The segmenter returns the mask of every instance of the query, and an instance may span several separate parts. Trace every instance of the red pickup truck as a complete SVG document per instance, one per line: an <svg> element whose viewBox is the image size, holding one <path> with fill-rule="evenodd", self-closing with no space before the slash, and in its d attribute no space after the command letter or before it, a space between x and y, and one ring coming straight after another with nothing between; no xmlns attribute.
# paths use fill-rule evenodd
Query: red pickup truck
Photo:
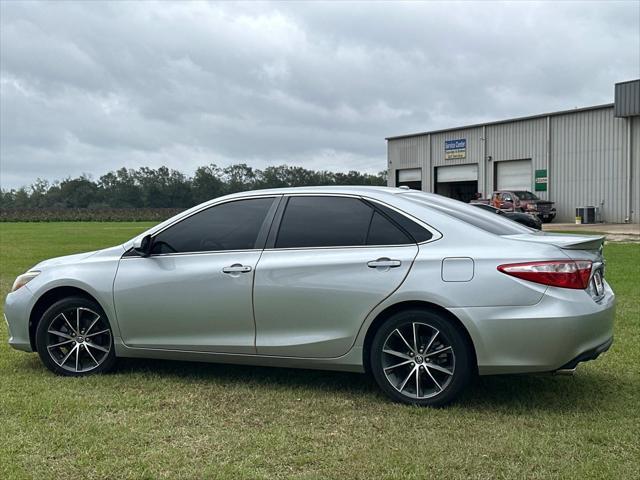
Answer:
<svg viewBox="0 0 640 480"><path fill-rule="evenodd" d="M485 203L505 211L512 212L522 212L537 216L544 224L550 222L556 217L556 210L553 202L539 199L536 195L528 191L511 191L502 190L495 191L490 200L474 200L475 203Z"/></svg>

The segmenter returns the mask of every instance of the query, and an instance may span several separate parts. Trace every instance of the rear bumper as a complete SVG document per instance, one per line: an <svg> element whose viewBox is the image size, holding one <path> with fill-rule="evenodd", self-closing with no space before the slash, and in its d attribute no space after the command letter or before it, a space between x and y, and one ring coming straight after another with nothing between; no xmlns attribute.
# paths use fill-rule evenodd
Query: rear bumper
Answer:
<svg viewBox="0 0 640 480"><path fill-rule="evenodd" d="M571 368L571 364L595 358L609 347L612 341L615 312L615 296L609 286L605 283L605 295L599 302L595 302L586 291L549 287L538 304L526 307L516 306L466 308L450 309L467 328L475 347L480 374L547 372Z"/></svg>
<svg viewBox="0 0 640 480"><path fill-rule="evenodd" d="M560 368L559 370L571 370L576 368L578 364L584 362L597 359L600 355L605 352L609 349L613 342L613 337L602 344L594 348L588 350L582 353Z"/></svg>

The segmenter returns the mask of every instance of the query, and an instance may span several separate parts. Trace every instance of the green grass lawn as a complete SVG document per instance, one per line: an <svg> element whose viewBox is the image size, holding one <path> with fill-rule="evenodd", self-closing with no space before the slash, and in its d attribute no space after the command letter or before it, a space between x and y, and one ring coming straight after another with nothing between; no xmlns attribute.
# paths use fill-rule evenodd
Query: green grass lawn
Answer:
<svg viewBox="0 0 640 480"><path fill-rule="evenodd" d="M608 260L607 277L618 296L616 340L611 350L596 361L581 365L575 377L555 377L550 375L485 377L479 380L456 405L443 410L423 409L390 403L365 376L354 374L158 361L122 360L113 374L77 379L56 377L44 368L36 355L10 350L5 323L0 325L0 478L285 478L542 478L640 478L640 244L607 244L605 253ZM145 229L149 224L123 223L70 223L4 224L0 224L0 291L4 298L15 276L45 258L95 249L119 243Z"/></svg>

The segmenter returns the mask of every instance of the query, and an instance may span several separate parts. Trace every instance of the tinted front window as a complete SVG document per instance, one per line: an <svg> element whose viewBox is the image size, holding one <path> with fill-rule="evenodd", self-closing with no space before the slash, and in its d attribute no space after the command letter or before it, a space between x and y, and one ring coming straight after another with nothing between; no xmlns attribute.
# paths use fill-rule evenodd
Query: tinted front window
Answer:
<svg viewBox="0 0 640 480"><path fill-rule="evenodd" d="M344 246L351 246L364 245L366 240L368 230L373 210L363 202L357 199L342 197L325 197L312 196L308 197L290 197L282 219L276 243L276 248Z"/></svg>
<svg viewBox="0 0 640 480"><path fill-rule="evenodd" d="M259 232L269 209L273 202L274 198L259 198L230 202L215 206L193 215L168 228L160 233L154 238L153 253L173 253L228 250L236 250L253 249Z"/></svg>

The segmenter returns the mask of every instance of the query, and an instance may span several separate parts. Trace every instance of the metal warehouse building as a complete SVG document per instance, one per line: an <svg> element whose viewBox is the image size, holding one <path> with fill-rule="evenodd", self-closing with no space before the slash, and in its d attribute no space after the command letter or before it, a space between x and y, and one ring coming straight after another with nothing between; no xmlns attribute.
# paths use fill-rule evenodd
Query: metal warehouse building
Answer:
<svg viewBox="0 0 640 480"><path fill-rule="evenodd" d="M403 185L468 201L478 192L487 197L495 190L530 190L541 198L555 202L558 222L574 222L576 207L599 206L602 221L615 223L640 222L640 80L615 84L615 103L460 127L392 137L387 138L389 186Z"/></svg>

